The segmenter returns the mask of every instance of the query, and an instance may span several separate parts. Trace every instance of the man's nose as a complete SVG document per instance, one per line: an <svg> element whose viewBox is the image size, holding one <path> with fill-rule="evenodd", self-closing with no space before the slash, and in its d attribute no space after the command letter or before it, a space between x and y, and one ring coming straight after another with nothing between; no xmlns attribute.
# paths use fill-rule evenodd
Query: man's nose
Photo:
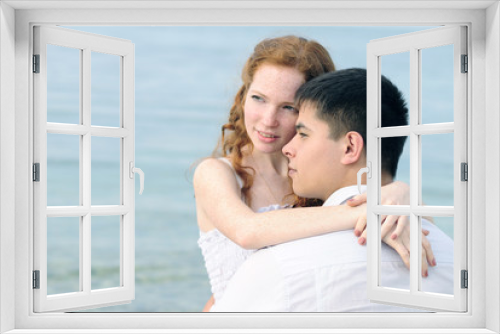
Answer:
<svg viewBox="0 0 500 334"><path fill-rule="evenodd" d="M294 156L292 144L293 140L293 138L289 143L284 146L282 150L283 153L286 157L291 158Z"/></svg>

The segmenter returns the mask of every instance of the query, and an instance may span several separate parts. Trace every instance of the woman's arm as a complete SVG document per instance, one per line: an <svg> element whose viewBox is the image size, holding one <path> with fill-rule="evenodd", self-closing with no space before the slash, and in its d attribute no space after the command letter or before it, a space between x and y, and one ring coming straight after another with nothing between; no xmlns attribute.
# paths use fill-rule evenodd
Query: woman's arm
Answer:
<svg viewBox="0 0 500 334"><path fill-rule="evenodd" d="M280 210L263 213L254 213L241 199L241 192L233 171L228 165L215 159L207 159L199 165L195 172L193 183L195 191L198 221L200 228L206 227L209 229L216 228L235 243L246 249L257 249L267 246L336 231L346 230L354 228L358 220L365 220L364 226L358 234L363 232L366 222L366 205L361 205L354 207L345 206L297 208L290 210ZM395 216L396 225L387 223L387 234L390 230L391 242L385 242L396 250L408 266L409 262L405 261L405 257L409 250L407 242L402 242L398 232L409 230L409 225L402 223L401 217ZM402 188L403 196L391 186L384 190L388 194L382 202L393 201L398 198L406 196L404 185L394 185ZM428 262L433 263L433 256L431 247L423 237L424 253L427 253Z"/></svg>
<svg viewBox="0 0 500 334"><path fill-rule="evenodd" d="M292 210L279 210L263 213L255 213L241 200L240 189L232 169L224 163L215 159L207 159L198 166L195 172L193 180L196 200L198 220L201 228L211 225L237 244L246 249L256 249L301 238L313 236L336 231L345 230L353 228L358 218L366 209L364 205L352 208L345 206L328 207L296 208Z"/></svg>
<svg viewBox="0 0 500 334"><path fill-rule="evenodd" d="M214 304L214 296L212 295L205 305L202 311L203 312L210 312L210 310Z"/></svg>

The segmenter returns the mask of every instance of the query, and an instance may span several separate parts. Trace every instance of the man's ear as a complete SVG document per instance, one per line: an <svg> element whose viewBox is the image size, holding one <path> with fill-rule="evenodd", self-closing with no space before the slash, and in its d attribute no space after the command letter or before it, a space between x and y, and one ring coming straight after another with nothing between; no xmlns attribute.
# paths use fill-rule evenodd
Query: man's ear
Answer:
<svg viewBox="0 0 500 334"><path fill-rule="evenodd" d="M360 158L362 158L363 151L364 147L364 142L362 136L358 132L352 131L347 133L344 137L344 143L345 143L343 155L340 162L346 165L350 164L357 163Z"/></svg>

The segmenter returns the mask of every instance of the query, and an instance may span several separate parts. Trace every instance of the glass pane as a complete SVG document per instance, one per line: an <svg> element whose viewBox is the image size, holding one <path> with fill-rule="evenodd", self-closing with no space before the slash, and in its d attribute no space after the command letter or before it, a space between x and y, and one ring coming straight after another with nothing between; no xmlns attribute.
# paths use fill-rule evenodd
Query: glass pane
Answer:
<svg viewBox="0 0 500 334"><path fill-rule="evenodd" d="M453 295L453 290L454 274L453 270L454 266L454 245L453 241L454 221L454 217L433 217L434 224L428 220L428 217L422 217L422 229L428 229L430 232L427 238L431 245L436 261L436 267L428 266L428 278L422 277L421 286L420 290L424 292L429 292L447 294Z"/></svg>
<svg viewBox="0 0 500 334"><path fill-rule="evenodd" d="M388 79L400 90L403 95L403 99L407 102L407 106L410 100L410 57L409 52L381 56L381 73ZM395 117L385 117L382 113L381 119L382 123L382 127L386 127L395 126ZM400 125L400 123L396 123L396 125Z"/></svg>
<svg viewBox="0 0 500 334"><path fill-rule="evenodd" d="M53 134L48 133L47 136L47 206L75 206L80 204L80 195L79 188L80 174L79 167L80 169L79 158L80 136L75 135Z"/></svg>
<svg viewBox="0 0 500 334"><path fill-rule="evenodd" d="M120 225L121 216L93 216L91 222L91 267L91 286L93 290L96 289L120 287Z"/></svg>
<svg viewBox="0 0 500 334"><path fill-rule="evenodd" d="M390 180L405 182L409 187L410 183L410 142L409 137L405 136L400 137L389 137L381 139L381 169L380 167L381 175L382 185L392 181ZM404 205L409 205L409 203L397 203ZM383 205L388 203L379 203Z"/></svg>
<svg viewBox="0 0 500 334"><path fill-rule="evenodd" d="M433 217L434 225L438 228L452 240L454 239L454 219L451 217Z"/></svg>
<svg viewBox="0 0 500 334"><path fill-rule="evenodd" d="M433 123L454 122L454 94L453 96L454 84L453 68L454 64L453 57L454 49L452 44L444 46L420 50L421 60L421 124Z"/></svg>
<svg viewBox="0 0 500 334"><path fill-rule="evenodd" d="M120 183L120 162L121 138L96 137L92 137L92 167L92 185L92 197L91 201L92 205L117 205L121 204L120 194L121 190Z"/></svg>
<svg viewBox="0 0 500 334"><path fill-rule="evenodd" d="M114 55L92 52L91 59L91 74L92 80L91 91L92 125L103 126L120 127L120 63L121 57Z"/></svg>
<svg viewBox="0 0 500 334"><path fill-rule="evenodd" d="M380 240L381 246L380 269L380 286L390 288L400 289L409 291L410 287L410 272L406 267L399 254L394 249L390 247L382 240ZM378 216L381 222L380 226L397 216ZM409 217L405 216L408 221L409 225ZM389 239L391 233L389 231ZM410 261L409 257L407 261Z"/></svg>
<svg viewBox="0 0 500 334"><path fill-rule="evenodd" d="M80 120L80 58L81 50L53 45L47 45L47 122L79 124Z"/></svg>
<svg viewBox="0 0 500 334"><path fill-rule="evenodd" d="M47 220L47 294L56 294L74 292L80 291L79 267L80 267L80 217L49 217Z"/></svg>
<svg viewBox="0 0 500 334"><path fill-rule="evenodd" d="M454 146L454 137L453 133L445 134L425 135L421 136L421 149L422 169L421 173L422 177L422 199L423 205L450 206L454 206L454 156L453 152Z"/></svg>

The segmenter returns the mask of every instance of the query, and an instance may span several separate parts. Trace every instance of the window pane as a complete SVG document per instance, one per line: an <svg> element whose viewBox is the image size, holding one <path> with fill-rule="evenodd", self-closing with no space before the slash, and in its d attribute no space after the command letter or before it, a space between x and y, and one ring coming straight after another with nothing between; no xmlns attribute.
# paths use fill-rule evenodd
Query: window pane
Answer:
<svg viewBox="0 0 500 334"><path fill-rule="evenodd" d="M74 292L80 291L80 283L79 275L80 259L79 255L80 249L80 217L49 217L47 220L47 294L56 294Z"/></svg>
<svg viewBox="0 0 500 334"><path fill-rule="evenodd" d="M427 237L432 247L436 260L437 265L434 267L428 266L429 279L423 278L420 291L447 294L453 295L454 273L453 275L454 261L454 246L453 241L454 221L454 217L433 217L434 224L426 220L426 216L422 218L422 228L430 230L430 232ZM439 282L447 282L446 285L433 283L431 279L433 275L440 275L445 279L437 280Z"/></svg>
<svg viewBox="0 0 500 334"><path fill-rule="evenodd" d="M381 253L379 267L380 265L380 286L390 288L400 289L409 291L410 287L410 271L405 266L399 254L393 249L386 244L385 244L383 240L378 240L381 244ZM379 222L380 220L379 229L388 221L396 216L379 216ZM409 225L409 217L405 215Z"/></svg>
<svg viewBox="0 0 500 334"><path fill-rule="evenodd" d="M120 239L121 231L120 227L121 221L121 216L92 216L91 221L91 258L92 274L91 285L93 290L98 289L116 287L120 287Z"/></svg>
<svg viewBox="0 0 500 334"><path fill-rule="evenodd" d="M436 226L445 234L451 239L453 240L454 238L454 219L451 217L433 217L434 223L435 227Z"/></svg>
<svg viewBox="0 0 500 334"><path fill-rule="evenodd" d="M92 125L103 126L120 127L120 57L115 55L110 55L96 52L92 52L91 57L91 72L92 82L91 91Z"/></svg>
<svg viewBox="0 0 500 334"><path fill-rule="evenodd" d="M420 50L421 58L421 118L422 124L449 122L454 122L454 97L453 93L454 85L453 67L454 65L453 56L454 50L453 45L448 45L444 46Z"/></svg>
<svg viewBox="0 0 500 334"><path fill-rule="evenodd" d="M452 132L447 134L425 135L421 136L422 184L422 200L424 205L450 206L454 205L454 153L454 136Z"/></svg>
<svg viewBox="0 0 500 334"><path fill-rule="evenodd" d="M121 204L120 193L120 162L121 138L96 137L92 137L92 167L91 165L92 173L92 200L91 198L92 205L117 205Z"/></svg>
<svg viewBox="0 0 500 334"><path fill-rule="evenodd" d="M47 134L47 206L75 206L80 204L80 197L79 188L80 174L79 167L80 169L79 158L80 136L74 135L52 134Z"/></svg>
<svg viewBox="0 0 500 334"><path fill-rule="evenodd" d="M80 58L81 50L53 45L47 45L47 122L79 124L80 120Z"/></svg>
<svg viewBox="0 0 500 334"><path fill-rule="evenodd" d="M407 104L407 108L410 100L410 57L409 52L405 52L401 53L381 56L381 73L391 81L402 93L403 97ZM392 117L382 117L380 118L382 122L382 127L387 127L394 126L392 123Z"/></svg>
<svg viewBox="0 0 500 334"><path fill-rule="evenodd" d="M384 180L392 179L395 181L400 181L405 183L410 187L410 142L409 137L405 136L400 137L389 137L381 139L381 168L380 168L382 184L383 186ZM409 205L409 203L401 203L405 205ZM379 204L385 204L384 202Z"/></svg>

